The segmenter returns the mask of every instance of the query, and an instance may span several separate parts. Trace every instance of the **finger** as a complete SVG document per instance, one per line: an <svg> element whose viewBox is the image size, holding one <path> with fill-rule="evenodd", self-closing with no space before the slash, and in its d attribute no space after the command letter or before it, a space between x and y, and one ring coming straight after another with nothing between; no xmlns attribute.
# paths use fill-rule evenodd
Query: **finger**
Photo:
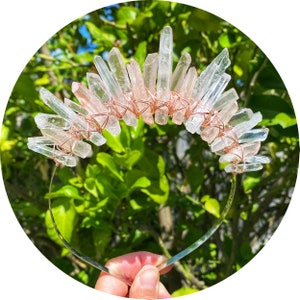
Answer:
<svg viewBox="0 0 300 300"><path fill-rule="evenodd" d="M149 299L158 299L160 286L159 277L159 273L158 269L154 266L150 265L146 265L142 267L142 268L137 274L135 279L130 289L129 296L130 298Z"/></svg>
<svg viewBox="0 0 300 300"><path fill-rule="evenodd" d="M158 299L167 299L172 297L171 295L167 290L164 285L160 282L159 285L159 290Z"/></svg>
<svg viewBox="0 0 300 300"><path fill-rule="evenodd" d="M101 272L100 276L99 276L95 286L95 289L102 291L106 293L118 296L125 297L127 296L128 292L128 285L119 279L107 273L103 272Z"/></svg>
<svg viewBox="0 0 300 300"><path fill-rule="evenodd" d="M141 252L136 252L123 255L109 260L106 266L109 270L110 274L118 278L131 285L135 278L137 274L142 268L143 266L148 265L152 265L158 267L162 265L166 262L166 258L163 256L144 251L139 251Z"/></svg>

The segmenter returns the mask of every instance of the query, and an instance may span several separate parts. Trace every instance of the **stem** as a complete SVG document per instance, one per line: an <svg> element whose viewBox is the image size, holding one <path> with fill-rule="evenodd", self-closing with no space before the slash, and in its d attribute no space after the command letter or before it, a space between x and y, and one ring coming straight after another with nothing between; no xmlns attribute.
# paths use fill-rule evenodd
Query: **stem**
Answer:
<svg viewBox="0 0 300 300"><path fill-rule="evenodd" d="M173 264L186 256L198 248L208 240L217 230L223 222L225 219L231 207L233 202L236 189L236 175L234 174L232 178L231 188L229 196L226 204L221 214L221 215L207 232L196 241L188 247L171 258L169 259L163 267L163 269Z"/></svg>

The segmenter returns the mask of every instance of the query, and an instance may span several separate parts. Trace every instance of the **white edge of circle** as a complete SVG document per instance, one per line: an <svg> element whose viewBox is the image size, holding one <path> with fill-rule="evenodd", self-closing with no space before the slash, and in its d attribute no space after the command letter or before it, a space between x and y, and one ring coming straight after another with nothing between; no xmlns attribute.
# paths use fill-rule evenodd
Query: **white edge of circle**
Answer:
<svg viewBox="0 0 300 300"><path fill-rule="evenodd" d="M81 299L121 299L121 298L104 294L77 282L59 270L42 255L23 232L11 209L1 175L0 182L0 226L1 246L0 250L1 260L1 282L0 299L6 299L30 298L34 299L57 299L70 298L74 300ZM300 248L299 221L298 212L300 211L299 196L299 178L291 202L286 214L277 230L271 239L259 254L249 263L238 272L220 283L206 290L181 298L208 300L222 298L234 300L241 299L282 299L287 296L293 295L292 299L299 299L298 279L296 275L300 267L300 262L298 258ZM298 121L299 117L299 100L300 96L298 87L300 63L297 57L299 51L298 30L300 23L297 13L296 1L286 4L282 1L273 1L272 6L266 1L251 0L246 3L234 0L221 1L215 0L188 1L181 0L176 2L197 7L219 16L232 24L251 38L266 54L272 62L283 79L292 99ZM107 6L118 2L110 0L104 1L86 0L60 1L56 0L40 5L40 1L32 0L11 0L1 4L2 17L0 21L3 42L0 51L2 66L0 74L1 83L0 96L2 103L0 110L2 122L6 104L17 78L31 57L45 41L61 28L75 19L101 7Z"/></svg>

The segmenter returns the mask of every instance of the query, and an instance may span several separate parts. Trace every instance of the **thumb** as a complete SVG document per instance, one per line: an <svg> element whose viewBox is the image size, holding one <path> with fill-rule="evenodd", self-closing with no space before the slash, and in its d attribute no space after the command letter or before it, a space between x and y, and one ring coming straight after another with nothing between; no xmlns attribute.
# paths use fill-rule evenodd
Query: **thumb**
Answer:
<svg viewBox="0 0 300 300"><path fill-rule="evenodd" d="M146 265L142 267L142 268L138 273L135 278L134 282L132 284L129 295L130 298L151 299L157 299L159 295L160 281L160 277L158 269L154 266L150 265Z"/></svg>

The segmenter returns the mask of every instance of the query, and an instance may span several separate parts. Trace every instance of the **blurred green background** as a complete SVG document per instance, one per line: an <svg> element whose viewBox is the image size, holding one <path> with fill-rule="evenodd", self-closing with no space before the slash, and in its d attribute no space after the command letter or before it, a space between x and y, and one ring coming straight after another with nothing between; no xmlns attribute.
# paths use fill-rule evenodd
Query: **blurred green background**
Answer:
<svg viewBox="0 0 300 300"><path fill-rule="evenodd" d="M294 112L288 93L276 69L260 49L239 30L225 21L202 10L176 3L161 1L140 1L115 5L93 12L71 23L52 36L29 61L16 83L8 103L2 127L1 142L1 164L7 193L14 211L25 232L40 251L60 269L74 278L90 286L94 285L99 272L78 260L65 249L54 231L48 215L47 195L54 162L27 149L27 137L40 135L33 119L38 112L52 112L42 102L37 91L44 86L62 99L66 97L75 100L71 92L72 80L86 83L85 74L94 69L93 57L100 54L105 58L111 47L118 47L127 63L132 56L142 65L147 53L158 52L159 32L164 26L171 25L174 33L174 58L175 64L183 51L189 52L193 59L192 63L200 73L223 48L228 48L232 63L227 72L233 77L228 87L234 87L240 96L239 106L262 112L264 118L260 125L270 127L269 138L263 143L261 154L271 157L271 163L261 171L238 176L238 187L235 202L226 222L203 246L181 261L162 280L175 297L214 285L240 269L258 253L275 231L285 213L291 197L297 174L299 151L298 129ZM182 250L206 232L217 217L228 196L231 176L223 171L217 159L201 139L184 131L184 127L171 124L150 127L140 122L135 129L122 125L122 133L117 137L104 133L108 141L106 145L94 149L93 157L81 161L76 168L59 168L52 187L53 209L60 230L73 247L97 261L104 262L111 258L128 252L144 250L160 254L175 254Z"/></svg>

